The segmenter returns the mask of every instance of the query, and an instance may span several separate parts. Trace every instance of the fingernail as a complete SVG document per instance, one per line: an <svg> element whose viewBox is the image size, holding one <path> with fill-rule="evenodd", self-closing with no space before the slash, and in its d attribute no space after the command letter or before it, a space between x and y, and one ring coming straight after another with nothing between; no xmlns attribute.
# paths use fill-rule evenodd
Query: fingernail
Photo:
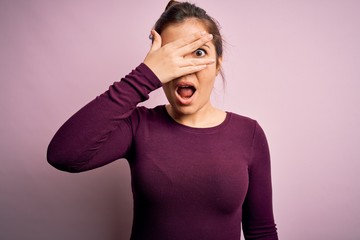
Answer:
<svg viewBox="0 0 360 240"><path fill-rule="evenodd" d="M209 40L213 39L213 35L211 34L209 34L208 37Z"/></svg>

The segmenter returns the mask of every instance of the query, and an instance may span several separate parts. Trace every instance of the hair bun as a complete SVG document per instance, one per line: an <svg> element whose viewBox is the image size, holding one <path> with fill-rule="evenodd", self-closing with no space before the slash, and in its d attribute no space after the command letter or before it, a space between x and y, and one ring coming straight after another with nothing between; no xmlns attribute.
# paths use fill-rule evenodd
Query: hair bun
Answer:
<svg viewBox="0 0 360 240"><path fill-rule="evenodd" d="M172 0L170 0L165 9L165 12L167 10L172 6L180 3L180 2Z"/></svg>

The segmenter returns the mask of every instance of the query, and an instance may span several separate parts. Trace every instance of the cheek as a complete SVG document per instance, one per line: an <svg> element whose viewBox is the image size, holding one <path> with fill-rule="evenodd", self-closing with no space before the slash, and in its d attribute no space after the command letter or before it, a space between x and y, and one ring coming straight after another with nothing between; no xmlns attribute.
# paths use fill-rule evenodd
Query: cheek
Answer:
<svg viewBox="0 0 360 240"><path fill-rule="evenodd" d="M215 80L217 72L216 65L214 64L212 65L210 65L205 69L201 71L196 74L198 79L200 83L209 84L213 84L213 83Z"/></svg>
<svg viewBox="0 0 360 240"><path fill-rule="evenodd" d="M170 88L168 84L166 84L162 86L162 88L165 94L168 95L170 92Z"/></svg>

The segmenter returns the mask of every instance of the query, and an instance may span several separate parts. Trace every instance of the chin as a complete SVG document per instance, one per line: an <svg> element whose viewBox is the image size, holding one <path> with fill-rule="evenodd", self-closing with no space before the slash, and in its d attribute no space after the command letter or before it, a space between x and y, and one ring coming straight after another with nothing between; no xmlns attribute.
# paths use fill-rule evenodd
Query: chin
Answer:
<svg viewBox="0 0 360 240"><path fill-rule="evenodd" d="M199 109L194 106L192 106L186 105L188 106L175 105L171 104L172 110L178 115L190 115L195 114L198 110Z"/></svg>
<svg viewBox="0 0 360 240"><path fill-rule="evenodd" d="M189 105L185 105L175 104L172 103L170 104L173 112L174 113L178 116L177 117L194 115L204 111L210 106L206 104L204 104L194 103Z"/></svg>

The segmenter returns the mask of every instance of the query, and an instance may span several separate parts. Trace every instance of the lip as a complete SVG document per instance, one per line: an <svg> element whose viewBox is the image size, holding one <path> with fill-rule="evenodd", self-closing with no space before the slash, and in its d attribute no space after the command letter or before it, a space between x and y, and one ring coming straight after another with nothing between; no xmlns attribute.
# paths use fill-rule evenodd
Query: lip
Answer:
<svg viewBox="0 0 360 240"><path fill-rule="evenodd" d="M189 82L177 82L175 86L175 90L174 88L176 99L178 104L183 105L190 105L193 101L197 92L197 88L196 87L193 83ZM177 91L179 87L184 87L187 86L192 87L196 90L195 91L192 96L188 98L184 98L179 95Z"/></svg>

